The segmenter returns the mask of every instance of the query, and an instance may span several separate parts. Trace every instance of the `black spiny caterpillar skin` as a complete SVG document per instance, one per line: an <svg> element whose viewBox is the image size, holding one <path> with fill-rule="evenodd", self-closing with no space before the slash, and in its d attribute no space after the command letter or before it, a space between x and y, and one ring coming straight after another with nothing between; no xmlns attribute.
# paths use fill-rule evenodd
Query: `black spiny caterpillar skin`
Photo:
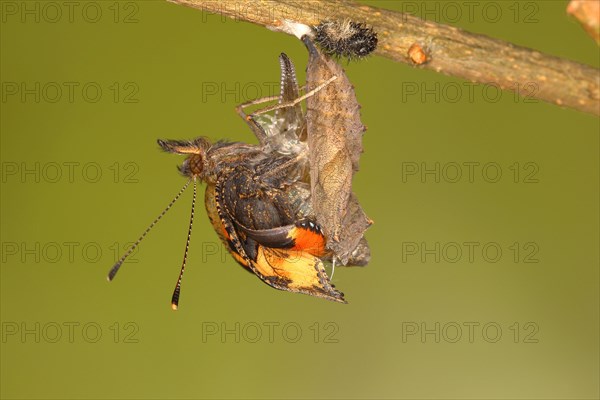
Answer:
<svg viewBox="0 0 600 400"><path fill-rule="evenodd" d="M342 21L324 21L315 27L316 34L314 40L327 55L339 58L358 59L365 57L375 50L378 42L377 33L371 28L362 23L358 23L347 20Z"/></svg>

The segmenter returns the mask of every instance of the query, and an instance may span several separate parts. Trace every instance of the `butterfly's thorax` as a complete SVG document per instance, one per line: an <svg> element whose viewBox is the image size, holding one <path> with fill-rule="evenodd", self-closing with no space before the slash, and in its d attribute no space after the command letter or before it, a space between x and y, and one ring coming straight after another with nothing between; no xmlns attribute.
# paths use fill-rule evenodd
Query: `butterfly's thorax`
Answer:
<svg viewBox="0 0 600 400"><path fill-rule="evenodd" d="M260 214L262 210L251 207L252 199L260 195L261 199L269 198L276 202L290 205L278 210L287 216L283 222L289 223L295 219L309 217L312 213L312 208L309 200L310 192L304 154L300 155L294 154L290 155L268 150L261 146L238 143L217 142L208 149L205 155L204 171L200 178L209 185L222 181L226 195L230 201L238 206L238 210L245 214ZM277 225L277 221L270 221L268 215L255 216L252 225L256 228Z"/></svg>
<svg viewBox="0 0 600 400"><path fill-rule="evenodd" d="M205 170L200 178L208 183L216 183L218 177L228 173L238 166L248 162L248 161L260 158L262 151L260 146L234 142L217 142L208 149L205 154Z"/></svg>

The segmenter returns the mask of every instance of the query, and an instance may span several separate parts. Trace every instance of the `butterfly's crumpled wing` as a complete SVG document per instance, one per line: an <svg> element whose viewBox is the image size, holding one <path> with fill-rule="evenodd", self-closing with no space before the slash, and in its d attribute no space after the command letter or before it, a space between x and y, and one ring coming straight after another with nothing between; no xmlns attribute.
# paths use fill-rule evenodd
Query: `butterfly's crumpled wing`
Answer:
<svg viewBox="0 0 600 400"><path fill-rule="evenodd" d="M330 282L329 278L326 273L322 262L318 257L314 256L307 252L285 249L278 249L261 246L259 246L255 267L258 272L262 275L264 281L271 286L279 289L294 292L302 293L338 302L346 303L343 293L336 290Z"/></svg>
<svg viewBox="0 0 600 400"><path fill-rule="evenodd" d="M281 53L279 57L281 76L279 104L290 103L300 97L298 85L294 66L292 62L285 53ZM292 133L295 138L301 139L303 128L305 131L305 123L301 105L299 103L293 106L281 108L276 110L275 117L278 122L278 132L285 135L288 132Z"/></svg>
<svg viewBox="0 0 600 400"><path fill-rule="evenodd" d="M219 178L214 188L216 208L223 227L224 236L235 258L270 286L282 290L307 294L339 302L345 302L343 294L335 289L326 273L320 257L324 254L325 238L321 230L315 223L307 221L299 221L297 213L285 190L287 177L286 166L289 158L274 158L260 159L259 167L247 164L237 166Z"/></svg>
<svg viewBox="0 0 600 400"><path fill-rule="evenodd" d="M305 156L307 152L306 137L306 123L300 102L292 106L279 108L275 112L270 123L262 121L263 128L267 133L267 148L281 154L289 155L293 154ZM286 54L282 53L279 57L281 74L280 91L278 102L279 105L292 103L300 97L299 90L294 65Z"/></svg>
<svg viewBox="0 0 600 400"><path fill-rule="evenodd" d="M317 221L328 239L327 246L344 265L350 260L358 258L363 266L369 259L368 246L363 236L365 231L372 222L366 215L352 192L352 176L358 169L360 155L362 151L362 135L366 129L360 119L359 105L356 99L353 87L339 64L321 53L306 35L303 40L309 52L309 59L307 69L307 91L312 90L335 75L336 79L307 99L307 114L308 148L310 168L311 200Z"/></svg>

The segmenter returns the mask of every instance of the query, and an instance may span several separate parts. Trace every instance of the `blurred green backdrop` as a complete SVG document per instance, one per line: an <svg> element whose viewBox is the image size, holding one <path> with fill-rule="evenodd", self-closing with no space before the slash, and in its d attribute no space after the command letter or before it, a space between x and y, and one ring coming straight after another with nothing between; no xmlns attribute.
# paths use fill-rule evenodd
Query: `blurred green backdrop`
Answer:
<svg viewBox="0 0 600 400"><path fill-rule="evenodd" d="M293 58L302 82L307 55L298 39L241 22L156 0L135 2L2 2L1 62L2 254L1 281L1 398L598 398L599 394L599 232L599 121L596 117L486 88L375 57L345 68L356 89L367 131L355 189L374 224L368 233L373 256L368 268L337 269L333 283L347 294L348 306L271 289L243 270L222 250L200 204L178 313L168 305L183 253L191 195L189 191L149 236L111 284L105 282L106 273L127 242L135 239L185 183L174 168L182 159L159 152L155 138L191 138L199 135L253 142L252 134L234 111L235 104L273 93L279 80L278 54L283 51ZM388 9L411 10L420 16L598 67L598 47L564 11L567 1L521 2L478 2L472 16L463 2L388 2L372 3Z"/></svg>

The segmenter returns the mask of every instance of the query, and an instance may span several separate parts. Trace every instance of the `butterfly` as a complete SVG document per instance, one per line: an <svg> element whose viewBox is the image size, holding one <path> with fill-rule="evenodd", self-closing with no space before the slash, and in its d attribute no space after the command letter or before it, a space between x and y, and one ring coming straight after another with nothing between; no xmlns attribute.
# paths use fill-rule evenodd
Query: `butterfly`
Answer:
<svg viewBox="0 0 600 400"><path fill-rule="evenodd" d="M206 183L205 206L210 222L226 248L239 264L269 286L281 290L306 294L346 304L343 293L336 289L325 270L324 261L336 261L335 251L328 247L328 239L319 220L319 213L312 200L313 188L308 144L310 119L303 112L301 102L327 87L336 79L335 75L314 85L301 96L293 63L283 52L279 58L281 73L281 88L276 104L248 115L244 111L247 107L276 99L271 98L255 100L238 106L237 111L258 139L258 144L219 141L212 143L206 136L190 140L158 140L158 145L166 152L187 156L178 170L189 179L172 201L110 270L108 279L112 280L125 260L192 183L193 187L192 206L187 238L181 270L171 299L172 309L178 309L182 281L188 254L194 216L198 182ZM369 257L367 242L361 241L359 245L353 244L354 252L344 255L351 264L364 265ZM308 50L317 51L306 37ZM363 230L358 237L352 239L357 242L361 239ZM274 111L274 116L267 114Z"/></svg>

